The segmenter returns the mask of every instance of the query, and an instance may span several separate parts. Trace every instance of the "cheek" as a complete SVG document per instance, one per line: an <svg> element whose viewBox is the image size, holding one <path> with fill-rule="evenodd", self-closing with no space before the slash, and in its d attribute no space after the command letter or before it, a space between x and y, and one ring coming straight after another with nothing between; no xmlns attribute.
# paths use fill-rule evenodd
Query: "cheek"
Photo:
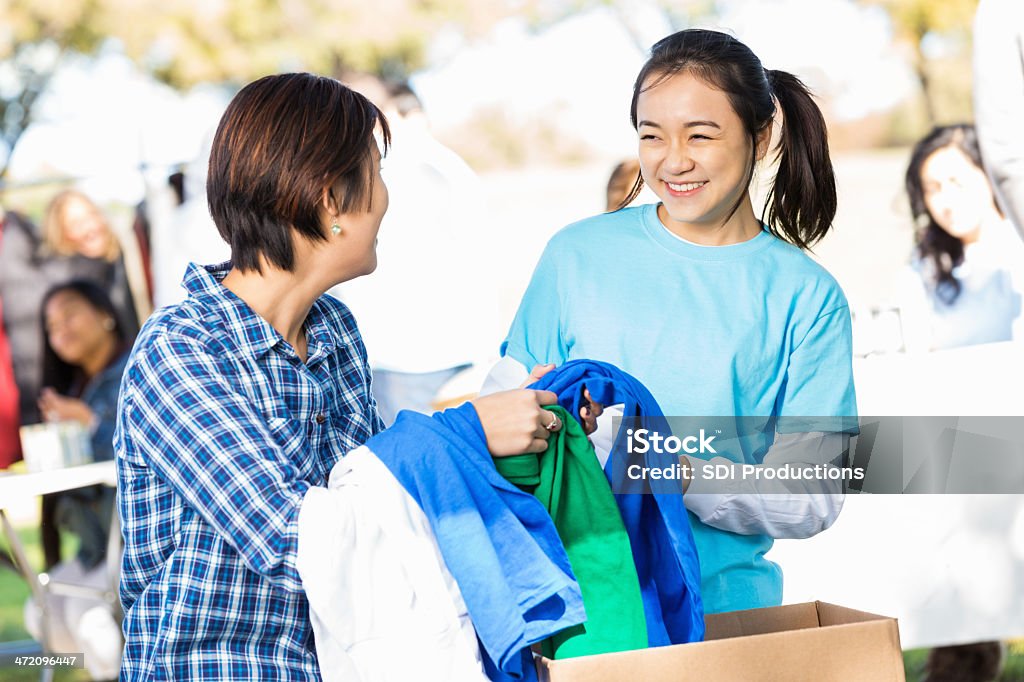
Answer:
<svg viewBox="0 0 1024 682"><path fill-rule="evenodd" d="M979 211L994 203L994 197L986 176L976 177L973 183L971 194L973 203L976 205Z"/></svg>
<svg viewBox="0 0 1024 682"><path fill-rule="evenodd" d="M717 173L740 179L744 179L752 161L753 153L752 148L748 145L737 145L725 149L710 151L703 159L704 165Z"/></svg>
<svg viewBox="0 0 1024 682"><path fill-rule="evenodd" d="M65 330L50 336L50 344L57 356L67 362L73 362L77 360L77 354L78 341L74 335Z"/></svg>
<svg viewBox="0 0 1024 682"><path fill-rule="evenodd" d="M658 168L658 159L654 153L641 151L638 158L641 176L646 184L650 186L655 184L657 180L656 176Z"/></svg>

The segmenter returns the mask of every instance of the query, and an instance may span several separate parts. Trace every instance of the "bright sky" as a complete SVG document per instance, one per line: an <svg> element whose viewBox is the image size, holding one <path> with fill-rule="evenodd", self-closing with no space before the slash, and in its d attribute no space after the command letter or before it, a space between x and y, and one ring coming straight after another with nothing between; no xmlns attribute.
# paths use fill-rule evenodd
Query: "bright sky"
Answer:
<svg viewBox="0 0 1024 682"><path fill-rule="evenodd" d="M628 12L632 36L612 10L602 8L569 18L537 35L530 32L523 21L509 20L498 26L487 41L469 47L450 37L437 45L438 65L412 79L436 127L451 128L480 108L499 108L508 115L526 120L542 117L614 159L633 150L636 141L628 123L628 107L633 80L645 57L642 49L670 31L661 14L646 0L640 0ZM48 96L39 105L39 121L25 133L12 159L11 176L14 180L57 174L87 177L84 187L100 200L132 203L141 199L142 181L137 169L142 161L159 166L192 160L226 104L227 93L211 86L182 95L141 75L130 62L111 47L100 59L75 61L59 73ZM850 0L729 0L715 28L733 32L759 55L767 67L793 71L819 92L834 97L834 115L850 120L891 106L911 90L911 74L890 45L889 21L879 9L866 9Z"/></svg>

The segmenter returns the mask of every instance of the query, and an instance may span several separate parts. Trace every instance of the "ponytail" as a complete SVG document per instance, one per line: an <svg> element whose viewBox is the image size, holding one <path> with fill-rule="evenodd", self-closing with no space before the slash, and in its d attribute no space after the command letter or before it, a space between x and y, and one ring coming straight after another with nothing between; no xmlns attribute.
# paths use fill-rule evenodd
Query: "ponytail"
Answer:
<svg viewBox="0 0 1024 682"><path fill-rule="evenodd" d="M802 81L791 73L767 69L766 74L773 94L781 109L783 117L780 139L776 146L777 171L766 201L767 220L762 219L772 233L806 250L823 238L830 228L837 209L836 183L828 149L826 124L820 110Z"/></svg>

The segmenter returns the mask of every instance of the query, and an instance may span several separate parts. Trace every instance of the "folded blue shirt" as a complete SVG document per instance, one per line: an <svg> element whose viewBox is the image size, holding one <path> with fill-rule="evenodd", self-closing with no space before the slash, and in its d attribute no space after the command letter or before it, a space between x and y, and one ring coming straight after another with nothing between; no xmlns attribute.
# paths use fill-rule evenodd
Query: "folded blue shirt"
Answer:
<svg viewBox="0 0 1024 682"><path fill-rule="evenodd" d="M551 517L538 499L514 486L497 472L487 448L485 435L473 406L468 404L429 416L407 411L399 413L395 426L371 438L366 445L390 471L422 509L430 523L446 563L457 582L478 635L487 673L492 680L537 680L529 646L565 628L586 621L581 593Z"/></svg>
<svg viewBox="0 0 1024 682"><path fill-rule="evenodd" d="M668 468L678 462L674 456L665 454L627 455L625 430L620 428L605 468L630 541L643 597L650 647L703 640L704 614L700 590L700 572L697 552L678 480L631 479L625 474L629 465L638 462L649 467ZM532 385L534 389L552 391L558 396L559 404L574 415L579 415L585 387L595 402L604 405L623 404L623 424L636 424L667 437L671 431L658 404L647 388L630 375L607 363L587 360L572 360L554 369Z"/></svg>

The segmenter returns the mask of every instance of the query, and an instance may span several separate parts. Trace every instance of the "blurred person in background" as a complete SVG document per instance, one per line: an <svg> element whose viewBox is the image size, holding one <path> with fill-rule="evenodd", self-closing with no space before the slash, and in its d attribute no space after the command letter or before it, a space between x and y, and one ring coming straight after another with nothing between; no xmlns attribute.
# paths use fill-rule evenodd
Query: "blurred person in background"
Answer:
<svg viewBox="0 0 1024 682"><path fill-rule="evenodd" d="M77 422L88 431L94 461L113 460L113 435L117 412L118 392L131 340L119 322L119 314L106 292L94 282L77 280L51 288L43 300L41 317L44 339L43 379L44 385L38 399L40 413L46 423ZM57 530L69 530L79 537L78 560L87 571L104 560L115 491L102 485L84 489L44 496L43 511L43 547L47 567L60 562L60 545Z"/></svg>
<svg viewBox="0 0 1024 682"><path fill-rule="evenodd" d="M2 325L0 325L0 470L5 469L21 457L19 433L19 417L18 402L19 396L14 377L8 340ZM0 319L2 319L3 303L0 299Z"/></svg>
<svg viewBox="0 0 1024 682"><path fill-rule="evenodd" d="M94 282L78 279L52 288L44 296L41 318L44 339L43 388L38 400L40 412L47 423L76 422L88 431L94 461L113 460L112 438L116 420L119 389L131 342L118 321L118 312L106 292ZM97 595L48 593L51 631L48 642L59 651L85 651L87 666L95 679L115 678L120 664L121 635L111 606L98 596L113 583L107 556L115 495L111 487L96 485L43 496L41 516L41 534L47 572L52 580L93 588ZM40 605L30 598L25 607L25 627L37 639L42 638ZM60 530L76 535L79 547L74 558L60 559Z"/></svg>
<svg viewBox="0 0 1024 682"><path fill-rule="evenodd" d="M3 327L8 347L11 366L18 402L17 412L19 424L31 424L39 421L36 401L41 384L41 362L42 342L38 320L41 299L46 290L46 274L43 270L43 258L40 252L41 238L37 226L23 214L8 210L3 214L3 229L0 235L0 299L3 305Z"/></svg>
<svg viewBox="0 0 1024 682"><path fill-rule="evenodd" d="M4 323L2 287L0 290L0 470L4 469L21 458L19 431L20 420L19 393L15 377L8 336ZM8 222L17 220L16 214L7 213L0 206L0 273L3 265L4 233ZM0 274L0 283L4 276Z"/></svg>
<svg viewBox="0 0 1024 682"><path fill-rule="evenodd" d="M114 232L112 224L98 206L85 194L76 190L65 190L56 195L47 207L43 223L44 247L47 252L68 262L72 277L92 280L102 286L108 293L126 330L133 336L153 309L140 249L134 238L121 240Z"/></svg>
<svg viewBox="0 0 1024 682"><path fill-rule="evenodd" d="M1019 0L980 0L975 16L973 42L974 109L981 152L998 201L1004 214L1024 236L1024 135L1020 126L1024 118L1024 4Z"/></svg>
<svg viewBox="0 0 1024 682"><path fill-rule="evenodd" d="M41 421L37 401L42 386L43 340L39 317L43 297L50 286L76 279L94 281L111 297L126 336L133 336L152 309L138 248L133 239L118 240L105 216L89 198L74 189L57 193L47 206L40 231L30 221L8 214L0 257L0 298L4 303L4 325L10 344L13 370L19 393L20 424L33 424Z"/></svg>
<svg viewBox="0 0 1024 682"><path fill-rule="evenodd" d="M386 91L365 77L353 80L353 86L381 107L392 127L393 145L381 172L391 192L391 200L378 243L378 266L372 279L351 280L334 291L351 309L366 343L373 379L373 391L383 423L390 426L401 408L430 414L440 388L478 361L483 366L498 330L495 315L497 293L488 274L488 220L484 210L483 189L478 177L461 158L434 138L418 97L407 84L393 84Z"/></svg>
<svg viewBox="0 0 1024 682"><path fill-rule="evenodd" d="M905 185L916 230L914 260L899 282L897 298L905 347L909 352L933 350L1012 340L1022 335L1022 292L1024 288L1024 245L998 207L984 169L976 131L973 125L959 124L937 127L914 146L905 177Z"/></svg>
<svg viewBox="0 0 1024 682"><path fill-rule="evenodd" d="M606 206L605 210L609 212L614 211L622 207L624 201L631 198L632 189L640 176L640 165L638 159L626 159L616 165L609 178L606 190Z"/></svg>

